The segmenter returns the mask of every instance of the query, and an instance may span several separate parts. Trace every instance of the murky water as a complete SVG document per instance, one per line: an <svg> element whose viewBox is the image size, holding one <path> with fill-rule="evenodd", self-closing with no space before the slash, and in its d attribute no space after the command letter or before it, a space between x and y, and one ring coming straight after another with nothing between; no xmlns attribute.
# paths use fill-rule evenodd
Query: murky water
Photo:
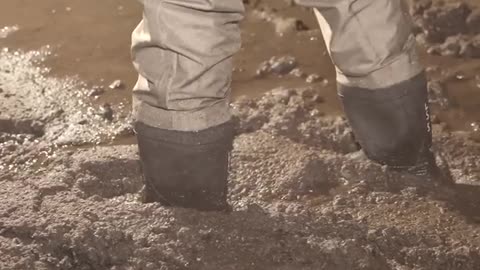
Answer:
<svg viewBox="0 0 480 270"><path fill-rule="evenodd" d="M138 1L128 0L73 0L69 1L55 0L25 0L19 4L18 0L2 0L2 8L0 12L0 29L8 29L2 32L5 37L0 39L0 47L18 48L24 50L35 50L47 45L53 50L53 57L47 59L46 65L50 67L52 76L77 76L91 85L101 85L106 87L115 80L120 79L124 82L124 90L107 91L93 101L99 104L106 102L113 104L130 104L131 89L136 79L136 74L130 61L130 33L139 21L141 16L141 7ZM325 100L320 109L323 113L340 114L341 110L335 94L334 70L318 31L306 31L299 34L279 36L273 31L273 25L249 13L243 23L243 48L236 57L236 68L234 74L233 92L234 98L243 95L256 96L278 86L296 87L313 86ZM448 122L450 127L456 129L468 128L472 122L480 121L480 81L474 77L480 75L480 60L458 59L423 55L426 66L438 66L440 70L431 74L435 77L444 78L449 74L461 73L467 76L461 80L455 79L449 80L446 84L449 95L455 106L439 113L440 118ZM255 74L259 64L273 56L291 55L297 58L299 65L307 74L316 73L329 82L325 86L325 81L311 84L307 83L304 78L289 76L281 78L274 76L258 78ZM259 6L269 6L277 9L279 15L300 18L309 29L318 29L310 10L289 7L282 1L260 1Z"/></svg>

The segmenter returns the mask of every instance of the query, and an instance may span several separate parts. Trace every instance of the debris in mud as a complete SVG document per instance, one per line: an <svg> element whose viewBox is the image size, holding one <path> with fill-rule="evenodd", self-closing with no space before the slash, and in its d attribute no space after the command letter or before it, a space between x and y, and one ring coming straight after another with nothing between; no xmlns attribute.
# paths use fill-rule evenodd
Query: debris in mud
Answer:
<svg viewBox="0 0 480 270"><path fill-rule="evenodd" d="M120 80L116 80L110 84L109 87L111 89L122 89L124 86L123 82Z"/></svg>
<svg viewBox="0 0 480 270"><path fill-rule="evenodd" d="M304 31L309 29L303 21L299 19L295 18L287 18L277 17L272 20L272 22L275 27L275 31L278 35L282 36L288 33L294 33L298 31Z"/></svg>
<svg viewBox="0 0 480 270"><path fill-rule="evenodd" d="M280 76L286 75L288 74L297 67L297 61L295 57L289 56L275 57L275 56L268 60L269 61L262 62L256 72L257 76L264 76L270 74L274 74Z"/></svg>
<svg viewBox="0 0 480 270"><path fill-rule="evenodd" d="M113 110L110 104L108 103L106 103L101 106L100 105L99 111L99 115L103 118L109 121L112 121L113 119Z"/></svg>
<svg viewBox="0 0 480 270"><path fill-rule="evenodd" d="M427 52L431 54L435 54L444 56L467 57L472 58L476 58L480 57L480 34L473 37L464 35L458 35L456 36L451 36L447 37L444 43L438 45L434 45L428 48Z"/></svg>
<svg viewBox="0 0 480 270"><path fill-rule="evenodd" d="M329 83L328 79L324 78L319 75L314 73L315 74L311 74L306 78L306 82L312 84L310 83L315 83L320 82L323 87L326 87Z"/></svg>
<svg viewBox="0 0 480 270"><path fill-rule="evenodd" d="M472 139L478 142L480 142L480 123L476 122L474 122L470 124L470 126L472 131L471 136Z"/></svg>
<svg viewBox="0 0 480 270"><path fill-rule="evenodd" d="M427 52L431 54L438 54L444 56L479 58L480 54L480 19L479 18L480 10L479 6L475 8L464 2L439 4L430 0L425 1L421 0L414 0L411 12L414 18L416 25L418 38L423 39L429 44Z"/></svg>
<svg viewBox="0 0 480 270"><path fill-rule="evenodd" d="M328 79L323 79L321 83L321 85L325 87L329 85L329 83L330 83Z"/></svg>
<svg viewBox="0 0 480 270"><path fill-rule="evenodd" d="M302 78L302 77L306 77L306 73L299 68L295 68L290 72L290 76L291 75L295 77Z"/></svg>
<svg viewBox="0 0 480 270"><path fill-rule="evenodd" d="M296 32L309 30L309 28L301 19L297 18L289 17L285 17L278 15L274 9L262 8L264 9L258 10L256 9L251 13L255 16L260 19L273 24L276 33L281 36L291 33L296 33Z"/></svg>
<svg viewBox="0 0 480 270"><path fill-rule="evenodd" d="M321 76L317 74L312 74L310 75L306 78L306 82L309 83L314 83L320 80L321 78Z"/></svg>
<svg viewBox="0 0 480 270"><path fill-rule="evenodd" d="M16 26L6 26L2 28L0 28L0 39L6 38L7 37L11 34L19 30L19 27L15 25Z"/></svg>
<svg viewBox="0 0 480 270"><path fill-rule="evenodd" d="M90 97L96 97L101 95L106 92L105 91L103 87L99 86L94 86L88 93L87 95Z"/></svg>
<svg viewBox="0 0 480 270"><path fill-rule="evenodd" d="M468 77L462 72L458 72L454 75L455 79L460 80L464 80Z"/></svg>

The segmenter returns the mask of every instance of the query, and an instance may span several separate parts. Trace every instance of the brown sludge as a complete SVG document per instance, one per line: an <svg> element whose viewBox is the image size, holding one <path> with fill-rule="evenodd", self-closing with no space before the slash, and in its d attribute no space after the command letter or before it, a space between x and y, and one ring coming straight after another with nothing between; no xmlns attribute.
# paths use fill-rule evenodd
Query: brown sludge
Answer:
<svg viewBox="0 0 480 270"><path fill-rule="evenodd" d="M230 213L202 213L191 210L166 208L156 204L141 204L138 200L142 185L140 169L130 123L130 89L135 78L128 57L129 33L139 18L139 5L133 1L108 1L78 0L66 2L61 0L27 1L20 6L16 0L5 0L0 11L0 188L0 269L156 269L193 269L224 270L231 269L428 270L480 270L480 144L478 123L480 119L480 62L473 55L461 54L452 43L464 44L479 33L456 26L465 24L476 30L478 7L472 1L463 6L451 1L440 7L437 2L417 1L412 10L419 24L419 41L425 41L422 51L437 52L441 55L423 55L430 81L431 100L434 105L434 138L445 172L449 172L457 183L454 188L424 193L414 187L391 191L382 168L369 162L360 153L336 100L334 73L310 12L290 5L290 1L250 1L244 27L244 48L236 58L233 108L239 126L232 157L229 200L234 210ZM438 31L435 38L423 36L434 25ZM456 24L445 25L442 20L453 17ZM92 6L99 7L94 14L88 13ZM77 46L84 39L94 41ZM447 55L445 47L456 52ZM258 76L266 62L269 66ZM49 43L51 48L38 49ZM77 31L70 30L81 23Z"/></svg>

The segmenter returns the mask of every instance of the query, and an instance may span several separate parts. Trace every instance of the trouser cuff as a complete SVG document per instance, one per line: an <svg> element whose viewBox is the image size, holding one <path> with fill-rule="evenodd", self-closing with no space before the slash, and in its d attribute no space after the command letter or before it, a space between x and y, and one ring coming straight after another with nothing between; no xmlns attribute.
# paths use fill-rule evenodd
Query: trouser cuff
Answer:
<svg viewBox="0 0 480 270"><path fill-rule="evenodd" d="M337 83L350 87L356 87L375 90L389 87L409 80L415 77L424 71L424 68L418 60L415 49L408 51L406 51L389 64L382 67L381 68L363 76L353 76L344 74L337 69Z"/></svg>
<svg viewBox="0 0 480 270"><path fill-rule="evenodd" d="M185 131L197 131L220 125L228 122L231 118L231 113L228 101L224 100L218 102L208 107L193 111L173 111L151 106L145 102L134 98L133 103L133 116L135 120L143 123L152 127L170 130Z"/></svg>

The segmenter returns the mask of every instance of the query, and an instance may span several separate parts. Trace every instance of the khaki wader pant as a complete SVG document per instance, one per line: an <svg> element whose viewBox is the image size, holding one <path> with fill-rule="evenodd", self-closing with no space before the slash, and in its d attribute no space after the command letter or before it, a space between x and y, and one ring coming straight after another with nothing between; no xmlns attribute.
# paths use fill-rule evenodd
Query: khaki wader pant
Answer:
<svg viewBox="0 0 480 270"><path fill-rule="evenodd" d="M134 116L136 120L157 128L185 131L197 131L224 123L231 118L229 104L232 70L232 57L240 49L241 43L239 23L243 18L244 8L242 0L140 0L144 6L143 20L132 33L132 52L134 64L140 76L134 90ZM372 89L387 87L409 79L423 71L416 54L411 20L406 3L402 0L296 0L296 4L314 8L329 52L337 71L337 82L344 85Z"/></svg>

